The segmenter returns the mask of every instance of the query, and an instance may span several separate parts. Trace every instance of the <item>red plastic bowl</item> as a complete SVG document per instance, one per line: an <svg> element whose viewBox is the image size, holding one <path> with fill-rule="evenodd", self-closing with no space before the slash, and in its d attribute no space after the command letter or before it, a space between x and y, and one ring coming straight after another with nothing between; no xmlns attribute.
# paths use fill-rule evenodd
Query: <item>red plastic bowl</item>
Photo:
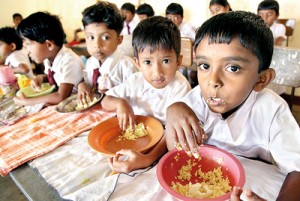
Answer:
<svg viewBox="0 0 300 201"><path fill-rule="evenodd" d="M245 173L243 167L240 162L231 154L219 148L207 145L203 145L198 149L202 160L192 160L197 162L197 165L192 169L193 173L197 169L198 165L201 165L202 172L206 172L215 168L222 166L223 177L227 176L230 182L230 186L236 186L243 187L245 183ZM190 198L180 194L175 191L171 188L171 182L179 182L184 185L188 183L187 181L180 181L175 178L178 174L178 170L184 165L186 165L186 161L193 158L193 156L188 156L183 150L181 151L174 149L163 156L160 160L157 167L157 177L160 184L164 189L166 191L176 198L181 200L188 201L222 201L226 200L230 198L230 192L216 198L202 199ZM192 175L191 182L195 184L197 178ZM175 161L174 157L178 155L179 153L179 160Z"/></svg>

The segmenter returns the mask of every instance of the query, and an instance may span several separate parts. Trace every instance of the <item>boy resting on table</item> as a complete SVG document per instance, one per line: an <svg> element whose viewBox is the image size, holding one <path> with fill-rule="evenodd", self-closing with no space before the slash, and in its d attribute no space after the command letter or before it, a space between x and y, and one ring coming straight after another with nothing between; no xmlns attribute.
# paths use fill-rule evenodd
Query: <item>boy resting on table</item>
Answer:
<svg viewBox="0 0 300 201"><path fill-rule="evenodd" d="M0 59L1 57L0 67L4 65L5 66L10 66L13 70L14 73L17 73L26 75L30 79L34 78L34 74L33 74L30 61L28 56L25 50L23 50L22 40L13 27L4 27L0 29Z"/></svg>
<svg viewBox="0 0 300 201"><path fill-rule="evenodd" d="M135 29L133 33L133 37L134 59L140 71L132 75L123 83L107 91L105 96L101 103L103 108L109 111L116 111L121 129L125 130L129 124L132 128L135 123L134 114L151 116L160 120L162 124L165 124L166 116L166 108L171 104L181 99L191 88L189 83L183 75L178 70L182 60L180 53L180 44L181 46L180 32L174 23L166 18L160 16L156 16L141 21ZM165 139L164 136L157 145L145 155L132 150L121 150L113 157L109 158L109 164L112 170L118 172L129 172L133 170L149 166L167 151ZM126 155L130 158L126 161L119 161L119 156ZM151 34L148 33L151 29Z"/></svg>
<svg viewBox="0 0 300 201"><path fill-rule="evenodd" d="M196 35L195 46L198 74L199 87L195 87L181 102L174 103L167 110L166 138L169 151L179 143L185 151L197 154L199 146L202 142L219 147L233 154L248 158L252 158L276 165L281 171L287 175L279 194L277 200L300 200L300 187L300 130L286 102L279 96L270 90L264 88L275 78L275 71L269 67L271 62L273 50L273 38L270 30L259 16L248 12L239 11L220 14L209 19L199 28ZM249 200L264 200L248 189L245 193L245 198ZM231 200L240 200L241 189L234 187ZM235 28L230 28L228 24Z"/></svg>
<svg viewBox="0 0 300 201"><path fill-rule="evenodd" d="M19 105L33 105L41 103L50 104L57 104L71 95L72 91L76 93L76 87L83 77L83 64L79 56L74 53L71 49L67 48L63 45L64 37L64 33L62 25L58 17L46 12L37 12L22 20L17 29L24 42L25 46L32 60L33 60L38 64L44 62L45 70L45 74L37 75L31 82L31 86L38 92L43 82L48 82L52 85L56 85L57 91L53 93L38 97L28 98L23 94L19 97L14 98L15 103Z"/></svg>
<svg viewBox="0 0 300 201"><path fill-rule="evenodd" d="M84 103L86 103L86 99L87 95L92 101L93 93L95 91L103 92L123 82L133 73L137 71L137 69L132 58L125 56L122 52L117 49L118 45L122 43L123 36L120 33L123 27L123 21L119 11L115 4L101 1L87 8L83 12L83 16L82 21L86 38L87 50L91 56L86 63L84 73L84 82L81 82L78 86L78 99Z"/></svg>

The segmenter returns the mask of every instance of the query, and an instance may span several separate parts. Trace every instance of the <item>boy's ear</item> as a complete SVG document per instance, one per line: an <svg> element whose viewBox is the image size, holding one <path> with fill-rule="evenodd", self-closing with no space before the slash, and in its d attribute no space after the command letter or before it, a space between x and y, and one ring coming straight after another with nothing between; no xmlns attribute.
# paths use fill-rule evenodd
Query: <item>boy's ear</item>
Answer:
<svg viewBox="0 0 300 201"><path fill-rule="evenodd" d="M139 71L140 71L140 67L138 58L137 57L133 57L133 59Z"/></svg>
<svg viewBox="0 0 300 201"><path fill-rule="evenodd" d="M11 43L10 46L11 46L11 50L14 51L16 50L16 44L15 43Z"/></svg>
<svg viewBox="0 0 300 201"><path fill-rule="evenodd" d="M275 70L271 68L269 68L265 70L260 73L259 76L258 80L254 86L253 90L257 92L261 91L263 89L269 85L274 79L276 75Z"/></svg>
<svg viewBox="0 0 300 201"><path fill-rule="evenodd" d="M120 45L122 43L123 39L123 35L119 35L117 41L118 39L118 45Z"/></svg>
<svg viewBox="0 0 300 201"><path fill-rule="evenodd" d="M50 40L46 40L45 42L47 46L50 51L54 50L55 44L54 42Z"/></svg>
<svg viewBox="0 0 300 201"><path fill-rule="evenodd" d="M182 63L183 55L179 55L178 59L177 60L177 69L179 69Z"/></svg>

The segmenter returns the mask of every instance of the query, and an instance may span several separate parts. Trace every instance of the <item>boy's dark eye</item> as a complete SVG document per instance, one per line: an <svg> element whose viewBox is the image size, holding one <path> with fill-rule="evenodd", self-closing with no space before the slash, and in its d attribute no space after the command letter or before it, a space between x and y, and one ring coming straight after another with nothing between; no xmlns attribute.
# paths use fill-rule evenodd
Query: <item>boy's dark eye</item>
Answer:
<svg viewBox="0 0 300 201"><path fill-rule="evenodd" d="M163 62L163 64L169 64L171 60L169 59L164 59Z"/></svg>
<svg viewBox="0 0 300 201"><path fill-rule="evenodd" d="M93 40L95 38L92 36L87 36L88 41L89 40Z"/></svg>
<svg viewBox="0 0 300 201"><path fill-rule="evenodd" d="M240 67L234 66L229 66L226 70L230 72L238 72L240 69Z"/></svg>
<svg viewBox="0 0 300 201"><path fill-rule="evenodd" d="M145 60L143 63L147 65L150 65L152 63L148 60Z"/></svg>
<svg viewBox="0 0 300 201"><path fill-rule="evenodd" d="M102 40L108 40L109 38L109 36L105 35L103 37L102 35Z"/></svg>
<svg viewBox="0 0 300 201"><path fill-rule="evenodd" d="M211 67L207 64L203 63L199 64L198 63L198 67L203 70L207 70Z"/></svg>

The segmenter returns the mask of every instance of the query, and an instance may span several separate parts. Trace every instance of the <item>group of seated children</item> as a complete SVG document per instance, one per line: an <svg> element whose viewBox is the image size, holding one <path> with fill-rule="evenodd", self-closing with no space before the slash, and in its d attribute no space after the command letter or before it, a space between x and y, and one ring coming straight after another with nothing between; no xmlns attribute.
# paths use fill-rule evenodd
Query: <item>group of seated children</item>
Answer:
<svg viewBox="0 0 300 201"><path fill-rule="evenodd" d="M128 28L135 11L130 4L123 4L121 15L115 4L101 1L84 9L82 19L88 52L91 56L84 66L78 55L63 45L64 31L58 17L46 12L37 12L22 20L17 29L32 60L45 65L45 73L32 78L31 85L37 91L43 82L48 82L52 85L56 85L56 92L40 97L28 98L24 95L14 98L15 103L22 105L31 105L40 103L57 104L73 93L78 92L78 100L84 102L96 92L106 93L101 103L104 110L117 112L120 128L124 129L135 124L134 114L156 117L166 128L166 133L157 145L147 153L140 153L133 150L120 150L107 161L113 171L126 173L149 166L179 143L186 152L197 153L200 145L205 143L217 146L235 154L272 163L287 175L277 200L299 200L300 193L297 189L300 185L300 130L285 101L265 87L276 77L274 70L269 68L273 53L274 39L271 31L260 16L249 12L239 11L227 12L232 9L225 3L226 12L214 16L209 19L200 27L195 35L194 29L183 21L183 9L179 4L171 3L166 10L166 17L156 16L144 19L132 27ZM183 35L194 39L199 85L192 90L189 83L183 75L178 72L182 59L180 53L181 39ZM134 51L134 59L123 55L117 48L122 42L123 34L132 34L132 43ZM8 60L8 55L20 48L16 41L7 41L1 38L2 29L0 33L0 43L10 47L10 52L3 54ZM264 200L248 189L243 197L250 200ZM239 200L243 189L233 188L231 200ZM14 68L19 68L24 73L31 72L19 62ZM123 155L130 156L125 162L118 159ZM258 11L261 16L264 9L261 5ZM127 16L124 22L122 15ZM7 64L15 64L11 60ZM211 3L211 10L215 4ZM278 17L278 12L273 13ZM150 12L149 16L155 13Z"/></svg>

